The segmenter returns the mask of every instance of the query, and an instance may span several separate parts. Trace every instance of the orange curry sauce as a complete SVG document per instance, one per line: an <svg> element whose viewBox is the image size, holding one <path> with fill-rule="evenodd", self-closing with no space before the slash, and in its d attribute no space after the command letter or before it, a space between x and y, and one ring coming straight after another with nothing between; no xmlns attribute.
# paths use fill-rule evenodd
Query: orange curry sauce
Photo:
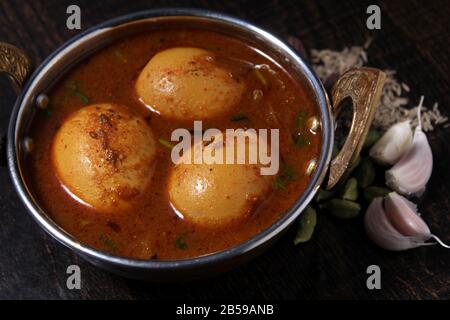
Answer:
<svg viewBox="0 0 450 320"><path fill-rule="evenodd" d="M33 121L30 135L34 138L35 146L33 152L26 159L29 182L40 205L58 224L81 242L116 255L141 259L180 259L213 253L242 243L271 225L287 210L291 207L307 187L310 177L305 173L310 159L318 159L320 151L320 127L316 135L303 129L304 140L298 145L297 136L298 129L308 117L318 116L318 110L302 85L292 79L286 71L260 53L239 40L216 33L191 29L193 30L169 30L142 33L114 43L92 55L72 69L49 93L50 105L49 110L40 110ZM212 51L220 64L245 84L245 92L240 102L232 112L219 118L203 121L203 129L210 128L280 128L280 172L282 176L276 179L271 192L252 214L239 224L212 229L197 226L177 216L170 205L167 188L168 175L173 165L168 148L158 144L155 174L146 192L140 196L131 210L110 214L98 212L78 202L67 193L60 183L51 164L50 153L53 138L61 123L73 112L88 104L105 102L125 105L144 118L151 127L156 139L161 138L170 141L171 132L177 128L193 128L193 121L177 121L163 118L145 107L137 98L134 89L136 79L142 69L153 55L162 50L179 46L199 47ZM260 70L265 82L254 71L254 64L267 64L273 72L266 69ZM79 93L74 93L73 86L75 82Z"/></svg>

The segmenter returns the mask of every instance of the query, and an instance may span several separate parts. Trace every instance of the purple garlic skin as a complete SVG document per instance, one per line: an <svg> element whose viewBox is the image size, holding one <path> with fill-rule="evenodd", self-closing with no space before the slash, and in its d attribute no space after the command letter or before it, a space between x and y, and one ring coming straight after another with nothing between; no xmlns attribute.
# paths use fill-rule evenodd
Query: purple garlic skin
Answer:
<svg viewBox="0 0 450 320"><path fill-rule="evenodd" d="M398 251L409 249L430 244L424 242L432 237L429 228L416 212L416 206L405 198L392 191L386 198L377 197L373 199L367 210L364 220L365 229L368 236L375 244L387 250Z"/></svg>
<svg viewBox="0 0 450 320"><path fill-rule="evenodd" d="M384 200L385 214L395 229L403 235L414 237L421 236L425 239L428 239L431 233L429 227L417 213L417 207L416 205L400 195L392 191Z"/></svg>

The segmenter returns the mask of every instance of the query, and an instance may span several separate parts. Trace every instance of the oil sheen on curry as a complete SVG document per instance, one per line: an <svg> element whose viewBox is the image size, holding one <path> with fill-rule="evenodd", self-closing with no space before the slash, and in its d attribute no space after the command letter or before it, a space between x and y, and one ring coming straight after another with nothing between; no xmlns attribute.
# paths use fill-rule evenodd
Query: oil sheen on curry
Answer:
<svg viewBox="0 0 450 320"><path fill-rule="evenodd" d="M41 207L49 213L55 222L81 242L115 255L140 259L181 259L213 253L238 245L270 226L289 209L306 189L320 151L320 127L318 111L302 85L289 76L288 72L262 52L227 35L193 29L144 32L115 42L90 56L67 73L49 92L50 103L47 109L39 110L33 121L30 134L34 141L34 150L26 157L28 174L34 194ZM224 133L227 129L279 129L279 172L273 176L261 175L259 163L225 164L193 164L173 163L171 153L175 142L170 140L174 129L184 128L192 132L195 120L202 121L202 129L216 128Z"/></svg>

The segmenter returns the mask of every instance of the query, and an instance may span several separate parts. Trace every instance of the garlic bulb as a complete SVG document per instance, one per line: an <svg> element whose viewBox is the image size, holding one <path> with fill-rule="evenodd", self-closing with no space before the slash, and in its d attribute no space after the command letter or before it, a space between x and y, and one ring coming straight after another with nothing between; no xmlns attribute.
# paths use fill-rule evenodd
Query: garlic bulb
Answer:
<svg viewBox="0 0 450 320"><path fill-rule="evenodd" d="M422 96L418 109L419 124L415 130L412 145L394 166L385 173L386 184L394 190L404 195L420 195L425 189L427 183L431 176L433 165L433 161L432 152L426 136L422 130L420 118L420 112L423 101L423 97Z"/></svg>
<svg viewBox="0 0 450 320"><path fill-rule="evenodd" d="M418 214L416 205L397 193L392 192L384 198L380 197L373 199L366 212L364 221L366 232L370 239L379 246L387 250L397 251L435 244L426 242L426 241L433 238L444 247L449 248L450 247L444 244L441 240L431 233L429 228Z"/></svg>
<svg viewBox="0 0 450 320"><path fill-rule="evenodd" d="M397 162L407 149L411 146L412 140L412 132L411 125L409 120L402 122L398 123L389 128L379 140L375 144L370 150L369 155L378 163L382 165L392 165Z"/></svg>

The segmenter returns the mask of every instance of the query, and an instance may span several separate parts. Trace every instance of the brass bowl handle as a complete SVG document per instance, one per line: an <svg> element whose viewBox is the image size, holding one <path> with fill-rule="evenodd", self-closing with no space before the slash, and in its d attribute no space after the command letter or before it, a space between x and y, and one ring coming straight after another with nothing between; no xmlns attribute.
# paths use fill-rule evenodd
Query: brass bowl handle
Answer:
<svg viewBox="0 0 450 320"><path fill-rule="evenodd" d="M7 73L13 81L14 85L14 89L18 92L20 90L31 73L32 69L32 65L30 60L24 52L16 47L10 44L0 42L0 73ZM2 135L0 138L0 166L6 166L6 138Z"/></svg>
<svg viewBox="0 0 450 320"><path fill-rule="evenodd" d="M24 52L18 48L10 44L0 42L0 73L3 72L7 73L14 81L15 85L20 88L21 88L27 79L30 74L32 69L32 65L30 60Z"/></svg>
<svg viewBox="0 0 450 320"><path fill-rule="evenodd" d="M352 69L344 73L338 80L334 86L332 92L333 112L335 119L340 111L341 102L347 98L351 99L353 107L353 117L349 133L341 150L337 156L331 162L329 176L326 189L330 189L336 185L348 172L349 165L356 159L360 152L373 119L374 114L380 101L382 91L386 76L383 71L372 68L362 67Z"/></svg>

